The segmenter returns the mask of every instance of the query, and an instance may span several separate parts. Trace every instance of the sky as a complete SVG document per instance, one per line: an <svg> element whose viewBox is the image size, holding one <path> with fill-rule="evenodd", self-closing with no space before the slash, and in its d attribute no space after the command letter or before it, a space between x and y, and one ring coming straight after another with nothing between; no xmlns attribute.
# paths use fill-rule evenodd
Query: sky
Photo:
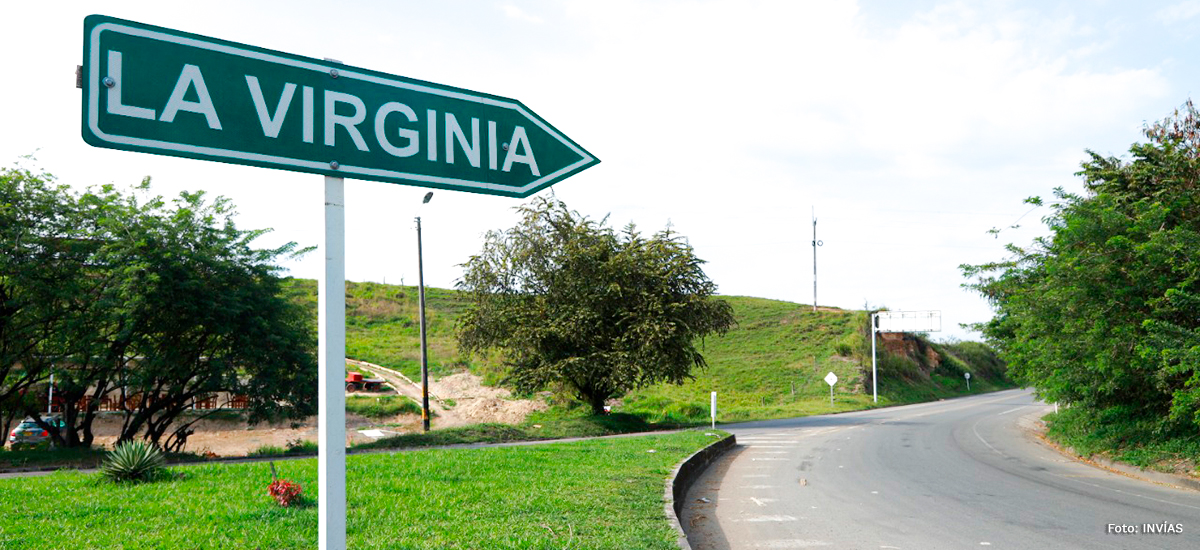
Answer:
<svg viewBox="0 0 1200 550"><path fill-rule="evenodd" d="M267 248L291 241L310 247L322 241L323 177L316 175L90 147L80 138L81 91L74 87L75 66L82 63L83 18L96 13L246 44L517 99L601 160L600 164L545 190L584 215L653 233L668 226L688 239L721 293L813 303L815 214L817 303L823 306L942 312L942 338L979 338L960 324L987 321L992 313L986 301L964 288L959 266L1005 259L1007 243L1025 244L1046 231L1040 219L1050 212L1023 203L1026 197L1083 189L1076 172L1089 151L1124 158L1146 123L1164 118L1185 102L1200 83L1200 0L1131 3L1105 0L960 2L871 0L849 1L354 1L63 2L5 2L0 50L8 82L0 90L0 163L25 162L79 189L110 183L127 187L150 175L154 193L169 197L195 189L233 200L242 229L272 228L257 244ZM452 287L462 274L461 264L480 249L485 232L514 226L521 199L439 190L428 205L419 205L427 189L370 181L346 180L346 272L348 280L416 284L418 259L414 216L422 216L425 280L429 286ZM314 253L284 263L290 276L319 278L323 255Z"/></svg>

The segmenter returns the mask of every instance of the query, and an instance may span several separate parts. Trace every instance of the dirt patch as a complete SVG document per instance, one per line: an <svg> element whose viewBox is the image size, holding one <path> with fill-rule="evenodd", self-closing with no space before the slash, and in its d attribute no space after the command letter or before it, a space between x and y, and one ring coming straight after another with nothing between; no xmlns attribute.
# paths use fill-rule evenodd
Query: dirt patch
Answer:
<svg viewBox="0 0 1200 550"><path fill-rule="evenodd" d="M548 404L542 399L515 399L509 390L482 385L480 377L463 372L432 381L429 390L441 400L430 404L435 413L432 424L435 429L482 423L500 423L515 424L523 421L529 413L546 409ZM286 448L290 442L318 440L317 420L315 416L295 424L289 422L249 426L243 421L226 418L205 419L193 426L195 433L188 438L186 451L200 454L209 453L221 456L243 456L264 446ZM346 419L347 443L360 443L374 440L358 431L369 428L382 430L386 435L421 431L420 415L402 415L381 419L371 419L347 412ZM103 413L93 424L97 445L112 446L120 432L123 416L115 413ZM397 373L368 363L355 362L384 378L401 393L419 400L419 387Z"/></svg>
<svg viewBox="0 0 1200 550"><path fill-rule="evenodd" d="M430 381L431 409L438 415L430 422L435 429L483 423L503 423L514 424L522 422L529 413L547 408L546 402L542 399L516 399L508 389L482 385L482 377L466 372L462 372ZM396 371L361 361L354 361L355 365L375 373L385 379L402 394L408 395L418 401L420 397L420 386Z"/></svg>
<svg viewBox="0 0 1200 550"><path fill-rule="evenodd" d="M263 446L285 447L292 441L317 441L317 417L312 417L295 426L290 422L249 426L241 420L217 419L202 420L192 427L196 432L189 437L185 451L201 454L210 453L222 456L243 456ZM117 414L99 416L93 424L95 443L109 447L117 440L122 423L122 416ZM356 418L348 418L347 424L363 424L367 419L348 414Z"/></svg>
<svg viewBox="0 0 1200 550"><path fill-rule="evenodd" d="M501 423L514 424L522 422L529 413L547 409L547 404L542 399L514 399L510 390L482 385L480 376L464 372L441 378L430 383L431 390L444 400L452 400L456 405L451 409L468 424L483 423Z"/></svg>

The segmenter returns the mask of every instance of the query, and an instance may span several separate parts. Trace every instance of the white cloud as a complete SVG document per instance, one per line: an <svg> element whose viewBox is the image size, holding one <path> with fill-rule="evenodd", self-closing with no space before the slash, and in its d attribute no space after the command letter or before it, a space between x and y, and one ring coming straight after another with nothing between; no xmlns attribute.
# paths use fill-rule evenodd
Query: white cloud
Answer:
<svg viewBox="0 0 1200 550"><path fill-rule="evenodd" d="M517 6L511 4L507 4L501 7L505 15L511 19L536 24L540 24L544 22L544 19L529 14Z"/></svg>
<svg viewBox="0 0 1200 550"><path fill-rule="evenodd" d="M1187 0L1160 9L1155 13L1156 17L1164 23L1169 24L1180 22L1190 19L1200 14L1200 0Z"/></svg>

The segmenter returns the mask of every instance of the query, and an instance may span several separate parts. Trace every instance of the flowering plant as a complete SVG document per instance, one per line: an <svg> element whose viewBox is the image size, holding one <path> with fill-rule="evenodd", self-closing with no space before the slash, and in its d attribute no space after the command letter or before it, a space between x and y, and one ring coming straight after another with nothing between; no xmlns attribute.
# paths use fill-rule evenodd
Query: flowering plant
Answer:
<svg viewBox="0 0 1200 550"><path fill-rule="evenodd" d="M297 501L301 496L302 490L301 486L289 480L283 479L275 479L268 487L268 494L280 505L286 507L291 505Z"/></svg>

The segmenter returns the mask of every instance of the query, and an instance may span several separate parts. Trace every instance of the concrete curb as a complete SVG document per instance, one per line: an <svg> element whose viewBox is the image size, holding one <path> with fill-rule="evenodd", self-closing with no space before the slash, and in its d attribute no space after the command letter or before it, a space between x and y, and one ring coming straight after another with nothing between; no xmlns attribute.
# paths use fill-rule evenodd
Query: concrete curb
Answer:
<svg viewBox="0 0 1200 550"><path fill-rule="evenodd" d="M677 544L683 550L692 550L688 542L686 533L679 522L679 518L687 492L696 480L706 469L711 463L736 445L736 437L731 434L698 451L680 463L668 478L664 494L664 510L668 520L677 533Z"/></svg>

